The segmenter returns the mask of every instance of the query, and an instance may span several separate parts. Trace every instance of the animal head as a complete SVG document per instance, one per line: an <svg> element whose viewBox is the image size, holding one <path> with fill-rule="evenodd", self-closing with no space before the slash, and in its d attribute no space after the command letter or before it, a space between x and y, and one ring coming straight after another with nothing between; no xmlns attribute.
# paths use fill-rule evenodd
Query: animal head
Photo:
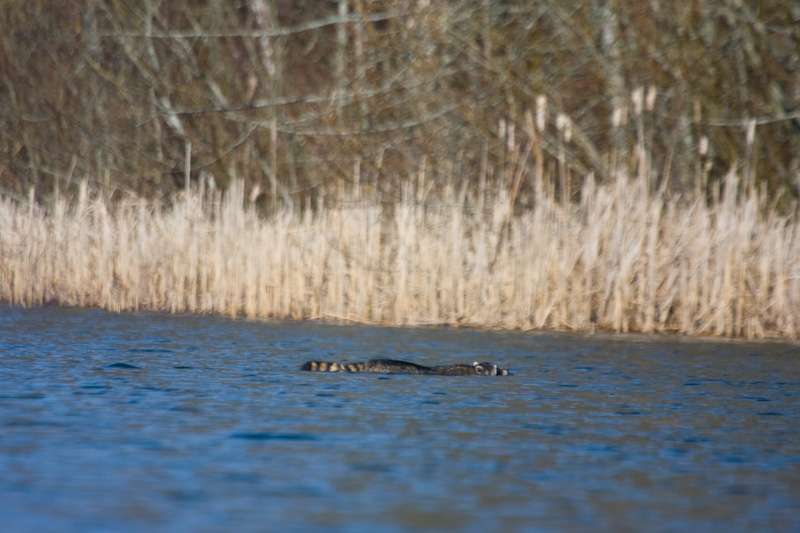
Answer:
<svg viewBox="0 0 800 533"><path fill-rule="evenodd" d="M477 361L473 363L473 366L477 375L481 375L492 376L499 375L503 376L508 375L508 370L499 368L496 364L489 362L478 363Z"/></svg>

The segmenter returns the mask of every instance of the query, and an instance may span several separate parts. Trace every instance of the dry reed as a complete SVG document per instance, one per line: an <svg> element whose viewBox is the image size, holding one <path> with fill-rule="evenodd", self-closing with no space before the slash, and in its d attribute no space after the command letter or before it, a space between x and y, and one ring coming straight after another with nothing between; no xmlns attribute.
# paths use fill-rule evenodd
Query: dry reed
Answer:
<svg viewBox="0 0 800 533"><path fill-rule="evenodd" d="M800 237L795 217L775 214L756 190L743 190L733 172L712 200L679 201L651 192L648 178L619 176L616 183L600 186L587 179L579 202L563 204L552 194L541 194L533 209L512 215L508 191L499 190L490 198L469 199L463 191L447 190L440 205L422 205L409 192L389 215L377 204L280 213L266 220L245 204L243 184L233 185L227 194L192 192L167 207L130 200L110 205L100 198L91 198L84 185L74 206L59 198L48 212L31 200L26 204L0 197L0 299L13 305L54 305L98 307L116 311L153 310L268 318L329 319L392 325L456 325L499 328L637 331L753 337L774 336L796 338L800 316Z"/></svg>

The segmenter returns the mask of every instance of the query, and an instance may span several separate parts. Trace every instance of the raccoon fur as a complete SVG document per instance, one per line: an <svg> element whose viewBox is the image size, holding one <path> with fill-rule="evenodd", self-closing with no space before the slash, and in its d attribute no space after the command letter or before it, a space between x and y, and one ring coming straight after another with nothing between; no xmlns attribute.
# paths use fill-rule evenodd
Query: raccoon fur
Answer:
<svg viewBox="0 0 800 533"><path fill-rule="evenodd" d="M478 375L491 376L499 375L503 376L508 375L508 370L499 368L496 364L489 362L479 363L475 362L471 365L461 364L437 366L430 367L409 362L389 359L374 359L367 362L345 363L309 361L302 366L300 370L324 372L363 372L397 374L453 375L458 376Z"/></svg>

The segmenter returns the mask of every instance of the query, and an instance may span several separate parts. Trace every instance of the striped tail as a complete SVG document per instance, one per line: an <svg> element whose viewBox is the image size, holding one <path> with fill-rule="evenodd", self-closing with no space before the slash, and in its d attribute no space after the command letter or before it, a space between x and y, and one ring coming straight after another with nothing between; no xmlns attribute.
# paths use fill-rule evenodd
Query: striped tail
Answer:
<svg viewBox="0 0 800 533"><path fill-rule="evenodd" d="M325 372L365 372L369 371L366 363L343 363L316 361L307 361L300 369L304 371Z"/></svg>

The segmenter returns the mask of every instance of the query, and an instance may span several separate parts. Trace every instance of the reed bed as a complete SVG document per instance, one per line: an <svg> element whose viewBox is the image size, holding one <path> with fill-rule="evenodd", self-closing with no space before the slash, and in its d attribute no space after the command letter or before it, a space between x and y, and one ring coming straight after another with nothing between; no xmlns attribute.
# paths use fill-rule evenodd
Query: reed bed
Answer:
<svg viewBox="0 0 800 533"><path fill-rule="evenodd" d="M243 184L232 185L227 194L190 192L168 206L131 200L111 204L82 190L72 206L61 197L48 209L0 197L0 300L13 305L51 305L97 307L119 312L142 310L219 314L257 318L326 319L390 325L441 325L521 329L608 330L753 337L776 336L796 338L800 316L800 236L795 215L779 216L756 190L744 190L733 172L708 201L667 198L662 191L652 192L648 177L618 177L615 183L600 186L587 179L578 202L564 203L542 193L531 210L510 214L509 191L501 190L479 201L452 187L437 205L418 203L410 189L393 210L362 202L299 212L287 210L264 220L245 200Z"/></svg>

